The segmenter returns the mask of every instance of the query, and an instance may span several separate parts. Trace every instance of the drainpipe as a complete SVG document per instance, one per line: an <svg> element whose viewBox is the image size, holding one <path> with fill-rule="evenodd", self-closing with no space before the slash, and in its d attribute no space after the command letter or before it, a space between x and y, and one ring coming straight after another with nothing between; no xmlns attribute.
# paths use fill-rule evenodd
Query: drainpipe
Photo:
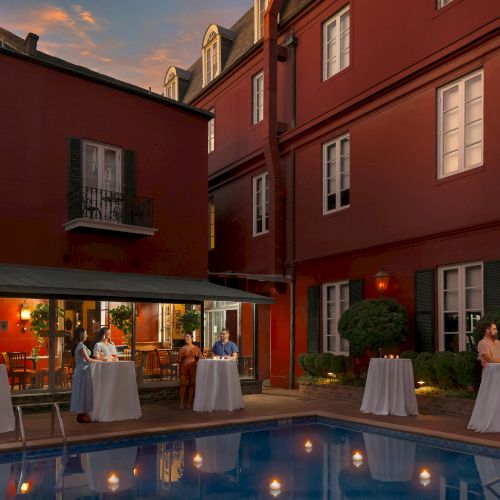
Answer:
<svg viewBox="0 0 500 500"><path fill-rule="evenodd" d="M296 253L295 242L295 161L295 151L292 145L291 158L291 177L290 210L291 214L290 231L290 239L291 243L290 256L290 272L291 276L290 293L290 366L289 389L294 389L295 365L295 319L296 297L295 257Z"/></svg>
<svg viewBox="0 0 500 500"><path fill-rule="evenodd" d="M292 94L291 99L291 128L296 128L296 49L298 40L295 34L292 26L290 35L285 43L285 47L291 48L291 64L292 68L291 87Z"/></svg>

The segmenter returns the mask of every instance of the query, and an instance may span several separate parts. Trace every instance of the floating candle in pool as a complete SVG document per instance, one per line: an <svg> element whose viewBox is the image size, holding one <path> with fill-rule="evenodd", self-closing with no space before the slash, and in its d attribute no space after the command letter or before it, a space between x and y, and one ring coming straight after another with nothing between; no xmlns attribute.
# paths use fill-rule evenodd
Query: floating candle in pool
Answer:
<svg viewBox="0 0 500 500"><path fill-rule="evenodd" d="M136 467L134 467L133 471L133 475L136 476L140 475L139 474L139 469Z"/></svg>
<svg viewBox="0 0 500 500"><path fill-rule="evenodd" d="M312 442L308 440L307 440L304 445L304 448L307 453L310 453L312 451L313 447Z"/></svg>
<svg viewBox="0 0 500 500"><path fill-rule="evenodd" d="M359 467L362 465L363 461L363 456L360 451L355 451L352 456L352 462L354 466Z"/></svg>
<svg viewBox="0 0 500 500"><path fill-rule="evenodd" d="M420 482L423 486L427 486L430 482L431 475L427 469L422 469L422 471L420 473Z"/></svg>
<svg viewBox="0 0 500 500"><path fill-rule="evenodd" d="M27 482L25 482L21 484L20 488L20 492L23 494L25 494L29 492L30 490L30 484Z"/></svg>
<svg viewBox="0 0 500 500"><path fill-rule="evenodd" d="M277 479L273 479L273 480L269 485L269 491L272 496L276 497L281 494L281 484Z"/></svg>
<svg viewBox="0 0 500 500"><path fill-rule="evenodd" d="M203 461L201 454L197 453L196 454L193 459L193 463L195 467L199 469L202 465Z"/></svg>
<svg viewBox="0 0 500 500"><path fill-rule="evenodd" d="M115 491L118 489L119 485L119 479L117 475L115 473L111 473L111 474L108 478L108 487L111 491Z"/></svg>

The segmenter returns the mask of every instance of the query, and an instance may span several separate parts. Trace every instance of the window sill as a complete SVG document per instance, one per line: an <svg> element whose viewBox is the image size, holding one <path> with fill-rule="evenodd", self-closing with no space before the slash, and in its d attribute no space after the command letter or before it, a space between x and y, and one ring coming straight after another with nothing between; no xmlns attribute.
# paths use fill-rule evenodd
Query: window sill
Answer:
<svg viewBox="0 0 500 500"><path fill-rule="evenodd" d="M269 234L269 230L266 231L261 233L255 234L255 233L252 235L254 239L261 238L267 236Z"/></svg>
<svg viewBox="0 0 500 500"><path fill-rule="evenodd" d="M464 171L444 177L437 179L434 184L435 186L439 186L446 183L459 180L471 175L477 174L485 171L485 165L483 165L471 168L465 171Z"/></svg>
<svg viewBox="0 0 500 500"><path fill-rule="evenodd" d="M88 218L80 218L78 219L74 219L65 223L64 226L65 231L90 230L105 231L122 233L139 236L153 236L158 230L157 228L138 226L119 223L105 222L87 219Z"/></svg>
<svg viewBox="0 0 500 500"><path fill-rule="evenodd" d="M350 208L350 204L348 205L332 211L324 212L322 214L323 217L328 217L335 216L337 215L346 213Z"/></svg>
<svg viewBox="0 0 500 500"><path fill-rule="evenodd" d="M455 6L461 3L464 0L452 0L451 2L444 6L440 8L436 6L432 17L435 18L444 13L448 11Z"/></svg>
<svg viewBox="0 0 500 500"><path fill-rule="evenodd" d="M337 79L346 73L352 70L352 64L349 64L349 66L343 69L326 79L324 79L322 74L322 79L320 83L320 87L324 86Z"/></svg>

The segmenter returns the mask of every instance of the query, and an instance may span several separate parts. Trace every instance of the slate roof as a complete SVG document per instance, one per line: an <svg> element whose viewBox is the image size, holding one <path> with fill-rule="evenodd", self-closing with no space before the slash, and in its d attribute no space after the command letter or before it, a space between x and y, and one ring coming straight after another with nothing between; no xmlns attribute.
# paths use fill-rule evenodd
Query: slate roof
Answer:
<svg viewBox="0 0 500 500"><path fill-rule="evenodd" d="M243 61L253 48L259 46L261 42L254 43L254 31L253 6L228 30L234 34L234 40L230 51L220 74L210 84L203 88L202 64L201 49L200 56L191 66L188 70L191 74L190 84L185 93L182 101L186 103L191 103L200 95L202 91L216 84L220 76L227 72L230 68ZM284 25L302 10L317 0L285 0L285 4L280 13L280 27ZM225 28L218 26L220 31Z"/></svg>

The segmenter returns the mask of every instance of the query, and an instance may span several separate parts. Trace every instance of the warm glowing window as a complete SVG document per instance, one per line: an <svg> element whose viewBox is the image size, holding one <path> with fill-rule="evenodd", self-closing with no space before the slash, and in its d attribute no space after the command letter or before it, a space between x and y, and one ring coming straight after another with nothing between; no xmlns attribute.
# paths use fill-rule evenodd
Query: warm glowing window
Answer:
<svg viewBox="0 0 500 500"><path fill-rule="evenodd" d="M213 199L209 199L209 203L209 248L210 250L215 248L215 207Z"/></svg>
<svg viewBox="0 0 500 500"><path fill-rule="evenodd" d="M217 77L220 71L220 38L216 30L212 30L205 39L205 45L203 50L204 84L205 85L209 84L213 79Z"/></svg>
<svg viewBox="0 0 500 500"><path fill-rule="evenodd" d="M350 200L350 145L349 134L347 134L323 145L323 213L326 214L345 207L349 206Z"/></svg>
<svg viewBox="0 0 500 500"><path fill-rule="evenodd" d="M164 96L171 99L178 100L178 95L177 82L178 80L176 75L175 68L171 68L168 72L165 79L164 86Z"/></svg>
<svg viewBox="0 0 500 500"><path fill-rule="evenodd" d="M336 282L334 283L328 283L323 285L323 296L322 313L323 321L323 352L331 352L337 354L341 354L348 355L349 351L349 344L347 340L341 338L338 329L338 322L343 313L349 308L349 282Z"/></svg>
<svg viewBox="0 0 500 500"><path fill-rule="evenodd" d="M215 117L213 117L208 123L208 151L209 153L214 151L215 149ZM209 112L214 113L214 109L211 109Z"/></svg>
<svg viewBox="0 0 500 500"><path fill-rule="evenodd" d="M326 80L348 66L350 62L350 15L349 6L347 6L333 17L323 24L323 80Z"/></svg>
<svg viewBox="0 0 500 500"><path fill-rule="evenodd" d="M437 0L437 8L439 9L452 2L454 0Z"/></svg>
<svg viewBox="0 0 500 500"><path fill-rule="evenodd" d="M256 42L262 38L264 34L264 17L268 2L268 0L254 0L254 41Z"/></svg>
<svg viewBox="0 0 500 500"><path fill-rule="evenodd" d="M481 166L483 162L483 71L480 70L438 90L438 178L449 176L469 169Z"/></svg>
<svg viewBox="0 0 500 500"><path fill-rule="evenodd" d="M268 174L265 173L253 178L253 232L254 236L269 232L269 193Z"/></svg>
<svg viewBox="0 0 500 500"><path fill-rule="evenodd" d="M264 76L263 72L261 72L253 77L253 124L258 123L263 120L264 104Z"/></svg>

